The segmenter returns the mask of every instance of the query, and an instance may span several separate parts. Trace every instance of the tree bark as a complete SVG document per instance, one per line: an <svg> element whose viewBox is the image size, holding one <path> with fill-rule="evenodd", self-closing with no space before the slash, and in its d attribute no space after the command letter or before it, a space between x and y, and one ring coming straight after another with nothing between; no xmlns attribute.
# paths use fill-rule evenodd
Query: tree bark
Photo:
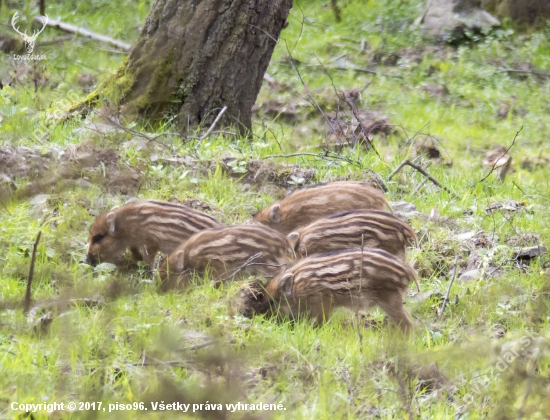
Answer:
<svg viewBox="0 0 550 420"><path fill-rule="evenodd" d="M227 109L218 125L234 125L240 132L245 133L251 130L251 109L261 88L262 80L281 30L286 26L286 21L293 0L157 0L153 6L137 42L133 48L124 69L118 72L104 87L106 95L121 105L122 114L131 117L140 115L153 121L165 120L169 116L175 115L178 128L184 132L201 124L207 126L212 123L222 108L227 105Z"/></svg>
<svg viewBox="0 0 550 420"><path fill-rule="evenodd" d="M515 21L519 23L530 25L543 24L545 19L550 19L550 1L546 0L482 0L482 4L485 9L499 17L509 16Z"/></svg>

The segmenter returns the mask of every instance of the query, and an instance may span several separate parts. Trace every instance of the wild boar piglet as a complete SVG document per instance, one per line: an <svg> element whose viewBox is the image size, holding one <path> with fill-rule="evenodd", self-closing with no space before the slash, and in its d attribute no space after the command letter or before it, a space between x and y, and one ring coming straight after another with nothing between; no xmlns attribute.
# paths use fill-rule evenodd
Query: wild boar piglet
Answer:
<svg viewBox="0 0 550 420"><path fill-rule="evenodd" d="M395 216L386 212L374 210L355 210L321 218L288 234L289 241L298 256L303 257L317 253L321 253L349 249L357 247L382 249L396 256L404 262L406 246L418 243L414 230L406 223L400 220Z"/></svg>
<svg viewBox="0 0 550 420"><path fill-rule="evenodd" d="M232 280L235 276L252 275L262 275L273 276L284 269L294 258L294 253L286 237L281 233L262 225L236 225L202 231L192 236L184 243L179 246L161 265L159 269L159 274L162 281L161 288L165 291L180 286L185 287L193 274L204 275L207 271L210 278L223 281Z"/></svg>
<svg viewBox="0 0 550 420"><path fill-rule="evenodd" d="M152 265L157 252L169 255L175 248L192 235L202 230L224 226L208 214L193 209L187 206L162 201L150 200L130 202L120 207L115 207L107 213L97 217L90 228L87 261L94 266L101 262L108 262L120 265L124 260L125 251L129 248L134 259Z"/></svg>
<svg viewBox="0 0 550 420"><path fill-rule="evenodd" d="M383 192L363 182L342 181L316 185L297 190L286 197L270 205L259 212L255 217L255 221L266 225L283 233L287 234L320 218L347 211L364 209L381 210L388 209L391 213L391 208L388 203Z"/></svg>
<svg viewBox="0 0 550 420"><path fill-rule="evenodd" d="M305 258L275 277L263 289L260 282L252 283L251 287L242 289L240 311L245 317L257 313L277 314L283 317L296 318L305 317L321 323L328 318L333 308L343 306L354 310L367 309L376 305L384 310L393 324L408 334L412 329L412 323L403 303L409 282L414 281L418 286L417 273L412 267L385 251L381 250L355 248L348 250L313 255Z"/></svg>

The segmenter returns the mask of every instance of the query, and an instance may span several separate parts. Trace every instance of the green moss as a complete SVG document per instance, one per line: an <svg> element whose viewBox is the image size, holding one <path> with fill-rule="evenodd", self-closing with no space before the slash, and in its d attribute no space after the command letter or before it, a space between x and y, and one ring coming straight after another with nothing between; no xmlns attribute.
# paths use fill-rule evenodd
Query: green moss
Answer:
<svg viewBox="0 0 550 420"><path fill-rule="evenodd" d="M106 80L99 86L98 91L101 95L111 103L116 105L120 104L131 90L135 83L135 76L127 70L127 64L128 60L125 60L115 74L114 74Z"/></svg>

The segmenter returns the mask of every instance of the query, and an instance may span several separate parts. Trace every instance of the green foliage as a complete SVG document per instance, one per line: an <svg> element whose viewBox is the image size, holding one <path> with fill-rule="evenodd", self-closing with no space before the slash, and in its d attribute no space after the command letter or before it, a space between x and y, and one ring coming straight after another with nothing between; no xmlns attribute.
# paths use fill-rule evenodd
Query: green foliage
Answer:
<svg viewBox="0 0 550 420"><path fill-rule="evenodd" d="M12 418L11 403L101 401L105 405L152 401L282 403L287 410L272 413L274 418L514 418L545 418L548 408L549 273L547 255L522 266L513 252L527 236L535 234L539 244L549 244L550 193L547 140L550 78L532 73L509 72L504 69L550 72L550 43L547 30L523 35L510 23L463 46L433 45L411 24L423 11L423 1L365 0L339 1L343 20L336 24L328 1L296 2L267 72L280 87L265 83L257 103L299 103L297 115L256 118L253 141L221 132L204 140L174 136L170 123L160 126L144 121L104 134L82 130L82 121L58 122L69 106L84 99L119 69L125 58L96 43L81 38L38 48L48 59L31 65L0 56L0 146L31 146L41 157L49 157L52 148L74 153L70 146L84 143L96 149L115 149L121 157L116 166L100 166L92 175L62 176L37 191L48 196L37 201L32 174L0 178L0 385L3 392L0 411ZM235 304L240 284L211 285L208 277L195 279L188 291L159 294L156 277L142 266L129 270L82 264L87 249L88 229L94 217L132 197L189 200L227 224L240 223L303 180L291 164L316 171L312 182L339 179L368 179L375 170L387 186L389 200L414 202L421 214L411 218L421 246L408 254L421 275L421 292L431 292L427 299L408 298L406 305L415 318L415 337L407 341L385 326L383 312L374 309L368 315L339 311L324 325L317 328L304 321L293 323L259 317L249 320L238 315ZM49 16L130 42L135 41L153 1L46 2ZM387 135L373 134L374 150L355 146L329 153L325 150L325 119L311 103L318 103L326 113L349 109L337 96L354 88L363 90L354 105L387 115L394 129ZM456 197L433 186L418 187L425 177L407 167L389 181L390 172L405 158L414 158L417 143L431 136L450 166L432 162L428 172L454 193ZM479 182L490 170L481 163L486 152L498 145L509 146L520 127L524 127L511 150L514 170L502 183L494 174ZM454 281L443 317L438 316L457 254L463 272L473 251L483 280ZM33 243L39 230L43 233L36 260L32 295L37 312L23 316L22 306ZM275 181L255 185L250 163L271 155L298 155L274 158ZM130 190L114 189L106 171L139 172L139 187ZM456 237L459 233L483 230L487 245L475 246ZM516 211L485 211L491 204L511 200L525 204ZM376 74L334 68L339 55L361 68L376 69ZM1 3L0 20L8 23L15 9L10 1ZM523 349L521 341L533 331L542 336ZM4 185L17 188L15 198L3 201ZM118 411L116 418L137 418L144 412ZM36 2L27 2L22 14L34 16ZM430 85L443 85L447 91L440 95L430 93ZM39 38L47 41L59 35L49 28ZM500 373L499 366L512 349L518 349ZM94 76L93 87L79 80L85 74ZM435 363L437 367L429 376L419 371ZM173 417L173 412L156 412L155 417ZM15 36L9 27L2 27L1 34ZM427 217L436 207L440 218ZM114 417L113 413L101 412L96 417ZM61 418L82 416L63 412ZM291 53L296 67L287 62ZM436 377L440 370L448 381ZM245 417L242 411L229 418Z"/></svg>

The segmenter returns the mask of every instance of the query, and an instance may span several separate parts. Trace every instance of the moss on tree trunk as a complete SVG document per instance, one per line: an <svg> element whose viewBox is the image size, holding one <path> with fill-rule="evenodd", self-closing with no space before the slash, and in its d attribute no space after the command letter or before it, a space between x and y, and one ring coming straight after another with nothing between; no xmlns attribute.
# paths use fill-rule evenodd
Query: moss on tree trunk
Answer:
<svg viewBox="0 0 550 420"><path fill-rule="evenodd" d="M153 121L165 120L167 116L176 115L179 129L185 131L200 124L209 125L216 117L222 107L227 105L227 110L219 124L227 126L233 123L242 133L251 129L251 109L261 88L262 80L281 30L285 27L292 0L157 0L153 6L138 40L133 49L125 66L111 80L104 84L102 94L120 104L123 115L130 117L140 115Z"/></svg>

